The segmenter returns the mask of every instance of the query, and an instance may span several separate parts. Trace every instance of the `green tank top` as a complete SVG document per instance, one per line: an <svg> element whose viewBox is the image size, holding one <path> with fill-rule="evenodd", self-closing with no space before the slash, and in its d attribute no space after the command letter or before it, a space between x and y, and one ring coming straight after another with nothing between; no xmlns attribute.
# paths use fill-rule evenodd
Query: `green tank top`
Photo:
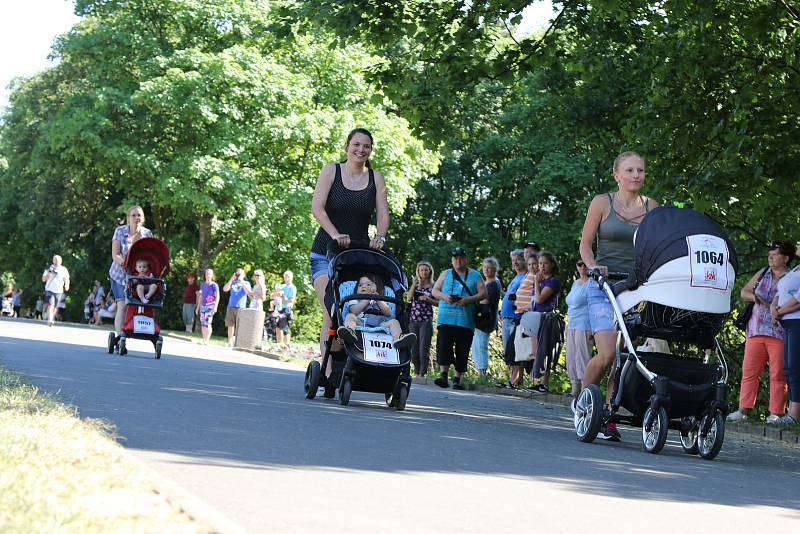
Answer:
<svg viewBox="0 0 800 534"><path fill-rule="evenodd" d="M609 193L610 213L599 225L597 236L597 251L596 258L597 264L607 266L610 272L632 272L634 265L634 251L633 238L642 217L635 217L631 219L626 219L613 208L613 196ZM649 200L645 200L645 216L649 211Z"/></svg>

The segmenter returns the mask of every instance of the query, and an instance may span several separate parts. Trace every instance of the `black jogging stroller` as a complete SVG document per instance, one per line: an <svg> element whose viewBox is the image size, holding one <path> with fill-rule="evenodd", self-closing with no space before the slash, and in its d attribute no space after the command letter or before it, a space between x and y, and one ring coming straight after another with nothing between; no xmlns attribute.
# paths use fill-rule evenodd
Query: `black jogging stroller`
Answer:
<svg viewBox="0 0 800 534"><path fill-rule="evenodd" d="M408 316L403 296L408 287L407 278L398 261L388 252L369 248L368 244L356 243L345 249L340 249L333 241L328 249L329 269L329 281L326 293L326 307L330 312L332 322L321 363L315 360L309 364L305 375L304 388L306 398L314 400L319 387L324 387L324 398L333 398L338 390L340 404L348 405L352 391L360 391L384 394L387 405L400 411L405 409L411 385L410 369L411 347L395 348L388 333L356 329L357 341L353 343L339 338L335 333L344 320L344 306L348 301L366 298L385 301L394 309L394 318L398 320L404 333L408 331ZM355 292L359 278L367 273L379 276L384 284L384 295L360 295ZM332 373L326 378L324 371L330 363Z"/></svg>
<svg viewBox="0 0 800 534"><path fill-rule="evenodd" d="M722 229L708 217L689 208L659 207L645 216L634 237L635 259L634 271L613 285L595 270L589 273L611 299L618 331L616 360L612 376L615 387L610 409L606 410L599 386L589 384L574 402L574 423L578 440L592 442L603 425L613 421L641 427L644 447L650 453L660 453L666 442L668 429L679 430L682 449L689 454L698 454L705 459L715 458L723 445L725 418L729 409L726 403L728 367L720 346L716 338L730 309L732 291L738 264L735 252ZM634 341L646 338L665 341L674 345L671 352L644 352L641 346L636 350ZM619 273L609 273L609 279L619 277ZM623 407L629 414L620 413Z"/></svg>

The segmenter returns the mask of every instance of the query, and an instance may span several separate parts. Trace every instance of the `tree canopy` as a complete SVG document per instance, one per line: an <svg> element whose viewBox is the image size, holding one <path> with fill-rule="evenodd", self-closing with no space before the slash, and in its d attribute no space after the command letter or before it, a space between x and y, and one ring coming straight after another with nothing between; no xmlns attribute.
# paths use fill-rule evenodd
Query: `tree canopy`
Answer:
<svg viewBox="0 0 800 534"><path fill-rule="evenodd" d="M29 79L17 81L0 132L0 241L5 245L0 270L33 271L53 251L67 251L95 277L106 269L110 234L127 204L142 203L152 227L168 239L178 263L187 268L211 264L227 270L243 262L277 272L287 267L305 272L305 257L316 226L308 210L317 169L340 156L344 136L354 125L370 127L376 138L375 164L387 177L393 218L388 244L410 263L424 257L443 263L453 242L467 246L476 255L501 255L531 237L564 260L574 257L587 203L592 195L612 189L611 164L617 152L632 149L645 154L648 167L647 193L663 202L692 206L719 220L731 233L747 272L763 264L767 241L800 236L800 221L786 209L786 199L798 195L800 83L800 10L785 0L646 1L582 0L556 2L552 23L541 32L521 36L515 27L531 0L339 1L327 0L168 0L157 5L145 0L80 0L75 9L85 19L55 43L58 65Z"/></svg>

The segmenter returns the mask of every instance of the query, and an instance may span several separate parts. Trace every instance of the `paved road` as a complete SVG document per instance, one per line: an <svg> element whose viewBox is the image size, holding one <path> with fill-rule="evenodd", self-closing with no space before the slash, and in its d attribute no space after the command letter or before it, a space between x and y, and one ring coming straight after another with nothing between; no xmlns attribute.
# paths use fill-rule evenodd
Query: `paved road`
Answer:
<svg viewBox="0 0 800 534"><path fill-rule="evenodd" d="M55 391L80 408L81 416L106 419L115 423L124 446L151 467L250 532L506 532L678 532L786 532L800 528L800 502L797 498L800 453L797 449L729 435L718 459L711 462L683 454L673 435L660 456L643 452L639 432L623 429L624 444L576 442L568 409L517 398L481 395L414 386L406 413L388 409L379 396L355 392L348 408L320 398L309 402L302 397L302 370L253 355L172 340L165 342L163 359L154 361L148 343L132 341L129 357L108 356L104 349L106 332L0 320L0 364L24 374L44 390Z"/></svg>

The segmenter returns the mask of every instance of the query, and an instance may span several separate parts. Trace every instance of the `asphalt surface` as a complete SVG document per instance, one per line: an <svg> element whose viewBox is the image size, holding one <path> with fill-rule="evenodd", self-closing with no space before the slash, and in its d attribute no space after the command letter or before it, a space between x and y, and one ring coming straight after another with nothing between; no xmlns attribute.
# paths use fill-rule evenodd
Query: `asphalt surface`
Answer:
<svg viewBox="0 0 800 534"><path fill-rule="evenodd" d="M388 408L379 395L354 392L349 407L340 406L337 400L305 400L302 389L303 370L251 354L167 339L161 361L153 359L152 344L131 340L128 357L109 356L105 349L107 331L4 320L0 322L0 364L27 376L36 385L77 406L83 417L107 419L115 424L122 444L144 463L248 532L489 532L493 531L604 532L783 532L800 528L800 502L796 494L800 472L800 449L729 434L719 457L711 462L683 453L673 431L661 455L644 452L639 429L621 428L624 442L583 444L575 440L570 410L525 399L413 386L405 413Z"/></svg>

